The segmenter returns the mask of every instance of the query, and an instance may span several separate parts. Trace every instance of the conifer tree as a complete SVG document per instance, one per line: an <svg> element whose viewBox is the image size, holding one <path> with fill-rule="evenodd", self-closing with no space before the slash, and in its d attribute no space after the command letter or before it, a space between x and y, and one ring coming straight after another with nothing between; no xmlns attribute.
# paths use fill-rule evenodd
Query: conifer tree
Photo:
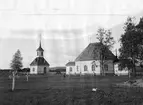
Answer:
<svg viewBox="0 0 143 105"><path fill-rule="evenodd" d="M14 55L12 60L10 66L12 69L12 91L14 91L15 87L15 80L17 71L23 67L22 61L23 57L22 59L20 50L17 50L17 51Z"/></svg>

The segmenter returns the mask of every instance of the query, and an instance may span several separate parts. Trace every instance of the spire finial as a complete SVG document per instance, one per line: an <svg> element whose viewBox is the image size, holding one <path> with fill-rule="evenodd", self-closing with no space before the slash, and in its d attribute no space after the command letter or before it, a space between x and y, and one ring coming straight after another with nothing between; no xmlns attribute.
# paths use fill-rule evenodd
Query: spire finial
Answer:
<svg viewBox="0 0 143 105"><path fill-rule="evenodd" d="M39 45L41 48L41 32L39 35Z"/></svg>

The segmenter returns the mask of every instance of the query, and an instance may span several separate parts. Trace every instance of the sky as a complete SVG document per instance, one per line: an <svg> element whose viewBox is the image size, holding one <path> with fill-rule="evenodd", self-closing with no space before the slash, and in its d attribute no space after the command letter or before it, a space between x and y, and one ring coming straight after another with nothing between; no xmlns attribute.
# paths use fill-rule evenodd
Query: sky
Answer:
<svg viewBox="0 0 143 105"><path fill-rule="evenodd" d="M24 67L29 67L29 64L33 61L36 56L36 50L39 45L39 34L42 34L42 46L45 50L44 55L45 58L49 63L51 67L56 66L64 66L69 61L73 61L83 50L88 44L93 42L97 42L96 37L96 32L99 27L103 27L107 29L111 29L113 36L116 42L114 49L119 48L119 44L118 39L119 41L120 36L123 32L122 25L126 20L128 16L134 16L143 12L143 0L0 0L0 68L10 68L10 63L15 52L16 52L18 48L21 52L23 59L23 63Z"/></svg>

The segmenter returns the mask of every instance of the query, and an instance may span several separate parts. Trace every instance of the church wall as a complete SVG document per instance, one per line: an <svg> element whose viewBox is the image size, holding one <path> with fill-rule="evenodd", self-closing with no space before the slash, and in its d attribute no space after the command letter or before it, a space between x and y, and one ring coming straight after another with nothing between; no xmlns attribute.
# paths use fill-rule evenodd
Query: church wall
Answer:
<svg viewBox="0 0 143 105"><path fill-rule="evenodd" d="M90 60L92 61L77 61L75 62L75 66L68 66L66 68L66 74L82 74L80 75L89 74L94 74L95 73L97 75L101 75L102 69L101 68L100 61L96 60L95 63L95 71L92 71L92 67L93 63L94 60ZM114 74L114 65L112 60L109 60L105 61L105 66L106 64L108 69L106 70L105 68L104 71L105 69L104 73L107 74ZM84 70L84 66L86 65L87 67L87 71ZM74 70L70 71L70 67Z"/></svg>
<svg viewBox="0 0 143 105"><path fill-rule="evenodd" d="M112 60L106 60L104 64L107 65L108 65L108 70L105 69L105 73L114 73L114 65Z"/></svg>
<svg viewBox="0 0 143 105"><path fill-rule="evenodd" d="M67 75L74 74L75 74L75 66L66 66L66 73ZM72 68L72 71L69 70Z"/></svg>
<svg viewBox="0 0 143 105"><path fill-rule="evenodd" d="M38 66L37 68L38 72L37 70L38 74L41 74L46 73L44 71L44 67L46 67L46 72L47 74L49 71L49 67L47 66Z"/></svg>
<svg viewBox="0 0 143 105"><path fill-rule="evenodd" d="M30 74L37 74L37 66L30 66Z"/></svg>
<svg viewBox="0 0 143 105"><path fill-rule="evenodd" d="M95 64L98 66L95 66L95 71L92 71L92 67L93 63L92 65L93 60L89 61L77 61L75 65L76 67L75 68L77 69L77 65L78 66L78 70L76 70L75 71L77 74L84 74L82 75L87 74L94 74L95 72L96 75L100 75L100 65L99 61L95 61ZM84 67L86 64L87 68L87 71L84 71Z"/></svg>

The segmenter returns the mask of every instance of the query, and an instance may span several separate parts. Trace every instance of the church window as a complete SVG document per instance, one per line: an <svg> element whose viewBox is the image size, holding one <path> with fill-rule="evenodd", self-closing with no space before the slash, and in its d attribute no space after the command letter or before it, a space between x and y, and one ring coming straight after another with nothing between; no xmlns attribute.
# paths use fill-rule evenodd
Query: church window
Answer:
<svg viewBox="0 0 143 105"><path fill-rule="evenodd" d="M35 68L33 68L33 72L35 72Z"/></svg>
<svg viewBox="0 0 143 105"><path fill-rule="evenodd" d="M86 65L84 65L84 71L88 71L86 70L88 69Z"/></svg>
<svg viewBox="0 0 143 105"><path fill-rule="evenodd" d="M72 72L72 67L70 67L70 72Z"/></svg>
<svg viewBox="0 0 143 105"><path fill-rule="evenodd" d="M77 72L79 68L78 67L77 65Z"/></svg>
<svg viewBox="0 0 143 105"><path fill-rule="evenodd" d="M92 65L92 71L95 71L95 65Z"/></svg>
<svg viewBox="0 0 143 105"><path fill-rule="evenodd" d="M104 66L105 71L108 71L108 65L106 63Z"/></svg>

